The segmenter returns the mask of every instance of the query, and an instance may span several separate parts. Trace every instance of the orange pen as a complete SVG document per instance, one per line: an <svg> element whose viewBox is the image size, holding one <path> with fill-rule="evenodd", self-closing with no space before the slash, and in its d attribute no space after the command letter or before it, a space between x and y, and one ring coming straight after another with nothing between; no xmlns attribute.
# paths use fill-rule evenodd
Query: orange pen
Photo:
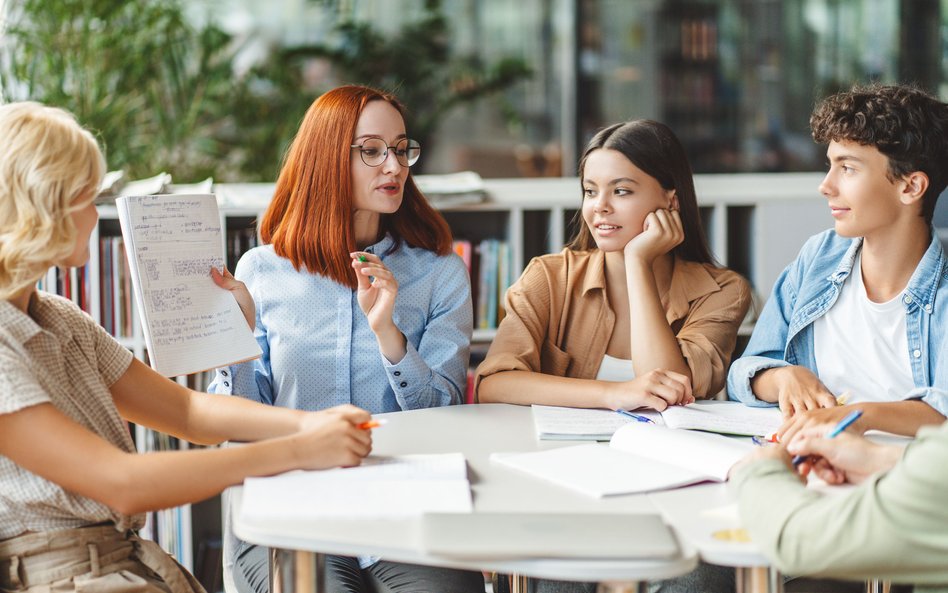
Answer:
<svg viewBox="0 0 948 593"><path fill-rule="evenodd" d="M357 428L365 430L376 428L381 426L387 423L387 419L375 419L358 424Z"/></svg>

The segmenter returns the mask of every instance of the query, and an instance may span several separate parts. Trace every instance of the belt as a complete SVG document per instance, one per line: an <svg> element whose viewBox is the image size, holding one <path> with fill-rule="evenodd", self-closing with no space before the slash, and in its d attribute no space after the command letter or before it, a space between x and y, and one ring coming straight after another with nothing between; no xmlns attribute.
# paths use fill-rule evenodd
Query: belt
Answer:
<svg viewBox="0 0 948 593"><path fill-rule="evenodd" d="M206 593L196 579L154 542L141 539L131 531L119 533L112 523L59 531L28 533L0 542L0 588L17 591L37 587L87 574L94 577L143 565L158 575L174 593Z"/></svg>

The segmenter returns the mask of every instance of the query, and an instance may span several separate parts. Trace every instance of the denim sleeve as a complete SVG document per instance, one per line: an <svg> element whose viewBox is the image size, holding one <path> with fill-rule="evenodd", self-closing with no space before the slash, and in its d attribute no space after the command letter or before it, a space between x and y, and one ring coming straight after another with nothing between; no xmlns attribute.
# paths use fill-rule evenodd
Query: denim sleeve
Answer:
<svg viewBox="0 0 948 593"><path fill-rule="evenodd" d="M439 259L442 264L428 274L435 286L431 312L417 348L410 341L406 345L406 355L396 364L391 364L382 357L388 379L401 409L406 410L451 405L463 403L467 384L467 373L473 324L470 282L466 268L460 258L453 254Z"/></svg>
<svg viewBox="0 0 948 593"><path fill-rule="evenodd" d="M759 372L771 368L790 366L784 358L787 343L789 324L796 298L796 291L800 276L801 256L797 257L779 276L755 326L750 340L742 356L733 362L729 371L727 381L728 398L752 406L773 406L774 404L757 399L751 388L751 379Z"/></svg>
<svg viewBox="0 0 948 593"><path fill-rule="evenodd" d="M235 278L245 282L255 301L255 324L254 335L263 355L256 359L216 369L214 378L206 390L210 393L237 395L255 401L272 405L274 403L271 378L269 343L266 327L262 320L261 309L261 297L254 282L252 253L248 253L239 261L234 274Z"/></svg>
<svg viewBox="0 0 948 593"><path fill-rule="evenodd" d="M948 391L935 387L922 387L914 389L907 394L905 399L919 399L929 405L944 416L948 417Z"/></svg>

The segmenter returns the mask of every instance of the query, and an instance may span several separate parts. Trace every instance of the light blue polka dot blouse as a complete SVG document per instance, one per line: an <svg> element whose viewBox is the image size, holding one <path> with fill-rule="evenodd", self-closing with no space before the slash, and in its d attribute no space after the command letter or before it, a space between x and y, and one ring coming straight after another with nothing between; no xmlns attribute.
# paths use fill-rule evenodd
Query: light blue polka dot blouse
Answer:
<svg viewBox="0 0 948 593"><path fill-rule="evenodd" d="M376 413L450 405L463 402L473 321L469 277L462 260L457 255L439 256L426 250L403 245L392 253L385 253L394 245L390 235L365 250L379 255L400 284L392 318L407 340L407 352L401 361L391 365L379 351L377 341L357 301L355 291L326 277L304 271L298 272L289 260L276 255L270 244L252 249L239 260L234 276L246 283L256 303L256 338L264 355L259 359L218 369L208 391L238 395L264 403L305 410L319 410L347 402Z"/></svg>

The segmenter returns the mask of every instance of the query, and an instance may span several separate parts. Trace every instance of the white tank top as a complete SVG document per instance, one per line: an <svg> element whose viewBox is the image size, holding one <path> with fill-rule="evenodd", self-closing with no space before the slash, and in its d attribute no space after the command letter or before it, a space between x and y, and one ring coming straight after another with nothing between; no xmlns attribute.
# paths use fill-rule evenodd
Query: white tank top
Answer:
<svg viewBox="0 0 948 593"><path fill-rule="evenodd" d="M622 359L610 356L605 354L596 377L597 380L619 382L631 380L636 377L632 361L628 359Z"/></svg>

